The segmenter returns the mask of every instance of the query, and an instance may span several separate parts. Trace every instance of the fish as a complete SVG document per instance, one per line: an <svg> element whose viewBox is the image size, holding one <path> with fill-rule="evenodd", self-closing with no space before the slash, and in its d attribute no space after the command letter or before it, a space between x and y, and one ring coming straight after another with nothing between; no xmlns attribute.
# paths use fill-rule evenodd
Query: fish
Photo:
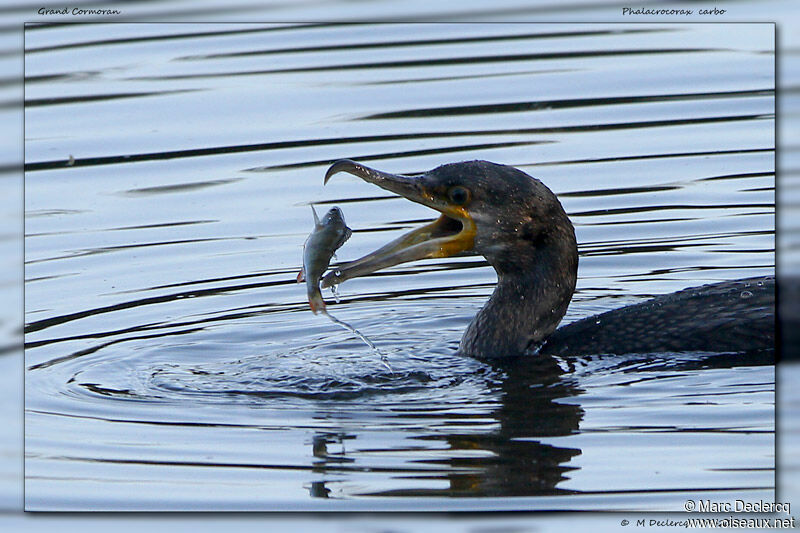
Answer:
<svg viewBox="0 0 800 533"><path fill-rule="evenodd" d="M322 313L334 323L354 334L372 349L380 358L381 363L388 369L390 373L394 373L386 355L379 350L369 339L354 327L328 313L320 289L320 281L336 251L347 241L352 234L352 230L346 225L341 209L333 206L320 221L312 204L315 226L304 245L303 260L303 265L297 277L298 282L306 281L309 304L314 314Z"/></svg>
<svg viewBox="0 0 800 533"><path fill-rule="evenodd" d="M298 282L306 281L308 299L312 312L316 314L321 311L326 314L326 306L319 286L321 277L327 269L334 254L349 238L352 234L352 230L346 225L341 209L333 207L320 220L312 204L315 227L305 242L303 254L303 266L297 277Z"/></svg>

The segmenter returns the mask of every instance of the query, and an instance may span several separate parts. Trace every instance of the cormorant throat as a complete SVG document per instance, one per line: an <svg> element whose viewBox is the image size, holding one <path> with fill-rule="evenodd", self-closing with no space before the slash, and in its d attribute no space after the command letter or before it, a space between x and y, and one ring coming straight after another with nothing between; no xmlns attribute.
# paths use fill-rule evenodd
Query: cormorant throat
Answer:
<svg viewBox="0 0 800 533"><path fill-rule="evenodd" d="M576 240L573 227L558 203L558 216L532 240L520 239L493 253L483 252L498 274L498 282L490 298L470 323L462 338L459 349L462 354L480 358L492 358L516 356L536 352L549 335L553 332L566 312L576 286L578 258Z"/></svg>

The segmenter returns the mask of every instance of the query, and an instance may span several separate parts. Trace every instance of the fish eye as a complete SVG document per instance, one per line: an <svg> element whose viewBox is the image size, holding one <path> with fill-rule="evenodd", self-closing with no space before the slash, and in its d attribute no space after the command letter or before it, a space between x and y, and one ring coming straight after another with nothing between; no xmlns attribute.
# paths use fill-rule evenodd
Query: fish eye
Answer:
<svg viewBox="0 0 800 533"><path fill-rule="evenodd" d="M448 190L447 194L449 199L452 204L459 206L463 206L469 201L470 197L470 191L464 187L460 186L453 186Z"/></svg>

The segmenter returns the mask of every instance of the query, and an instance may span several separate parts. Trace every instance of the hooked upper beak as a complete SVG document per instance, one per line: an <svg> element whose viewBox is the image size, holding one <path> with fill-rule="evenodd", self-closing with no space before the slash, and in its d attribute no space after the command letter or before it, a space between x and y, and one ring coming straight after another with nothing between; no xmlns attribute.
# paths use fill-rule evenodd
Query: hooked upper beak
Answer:
<svg viewBox="0 0 800 533"><path fill-rule="evenodd" d="M429 258L448 257L472 250L476 231L475 222L464 207L449 204L446 200L438 199L425 187L422 177L414 177L392 174L380 171L350 160L339 160L330 167L326 173L324 182L327 183L331 176L339 172L346 172L410 200L434 209L442 213L437 220L420 228L411 231L378 249L327 274L322 280L323 288L357 277L363 276L384 268L411 261Z"/></svg>

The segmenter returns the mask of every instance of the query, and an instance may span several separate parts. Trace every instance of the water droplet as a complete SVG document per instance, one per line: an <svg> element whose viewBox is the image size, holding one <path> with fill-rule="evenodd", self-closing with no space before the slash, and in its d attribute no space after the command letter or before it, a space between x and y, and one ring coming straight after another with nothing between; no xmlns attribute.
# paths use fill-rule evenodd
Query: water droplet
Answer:
<svg viewBox="0 0 800 533"><path fill-rule="evenodd" d="M373 353L379 356L381 363L393 374L393 370L388 361L388 357L375 346L366 336L349 324L337 318L326 312L324 314L333 322L338 325L349 331L355 335L372 349Z"/></svg>
<svg viewBox="0 0 800 533"><path fill-rule="evenodd" d="M750 291L742 291L741 295L739 296L743 299L746 299L752 297L753 295L754 294Z"/></svg>
<svg viewBox="0 0 800 533"><path fill-rule="evenodd" d="M380 355L380 359L382 364L390 373L394 374L393 368L391 366L388 361L388 357L377 349L374 350L381 354Z"/></svg>
<svg viewBox="0 0 800 533"><path fill-rule="evenodd" d="M337 304L340 303L340 294L338 290L338 284L334 284L330 286L331 293L335 300Z"/></svg>

